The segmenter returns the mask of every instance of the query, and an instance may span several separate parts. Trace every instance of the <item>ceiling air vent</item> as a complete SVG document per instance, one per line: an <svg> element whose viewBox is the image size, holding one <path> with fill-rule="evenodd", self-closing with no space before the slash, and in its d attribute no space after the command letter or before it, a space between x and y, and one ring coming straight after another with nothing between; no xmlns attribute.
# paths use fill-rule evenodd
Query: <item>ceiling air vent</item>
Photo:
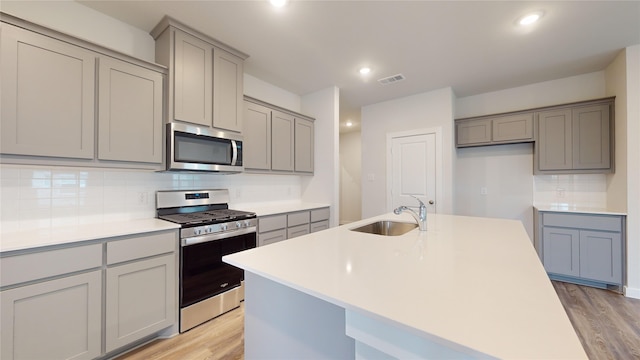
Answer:
<svg viewBox="0 0 640 360"><path fill-rule="evenodd" d="M377 81L383 85L386 85L398 82L404 80L406 80L405 79L404 75L400 74L399 74L380 79Z"/></svg>

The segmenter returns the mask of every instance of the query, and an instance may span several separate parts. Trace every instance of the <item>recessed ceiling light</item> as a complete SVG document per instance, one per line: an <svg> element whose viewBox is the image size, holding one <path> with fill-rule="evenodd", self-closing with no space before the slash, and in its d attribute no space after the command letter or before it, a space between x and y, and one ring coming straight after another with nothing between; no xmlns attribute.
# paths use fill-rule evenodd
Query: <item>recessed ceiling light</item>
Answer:
<svg viewBox="0 0 640 360"><path fill-rule="evenodd" d="M286 0L270 0L271 5L275 7L282 7L286 5L288 1Z"/></svg>
<svg viewBox="0 0 640 360"><path fill-rule="evenodd" d="M519 19L518 23L523 26L530 25L538 21L542 16L542 12L535 12L526 15Z"/></svg>
<svg viewBox="0 0 640 360"><path fill-rule="evenodd" d="M349 121L345 124L347 127L351 127L353 124L353 123Z"/></svg>
<svg viewBox="0 0 640 360"><path fill-rule="evenodd" d="M370 73L371 69L367 67L363 67L361 68L360 68L359 72L360 74L365 75L369 73Z"/></svg>

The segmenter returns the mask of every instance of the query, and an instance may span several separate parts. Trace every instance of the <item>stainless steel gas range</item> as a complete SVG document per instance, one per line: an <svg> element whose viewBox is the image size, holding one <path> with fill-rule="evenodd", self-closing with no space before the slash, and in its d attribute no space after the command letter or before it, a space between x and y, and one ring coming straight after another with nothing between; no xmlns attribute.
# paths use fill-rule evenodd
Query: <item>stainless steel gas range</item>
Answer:
<svg viewBox="0 0 640 360"><path fill-rule="evenodd" d="M244 274L243 270L222 262L222 256L256 247L256 233L257 219L255 213L228 209L229 195L228 190L216 189L217 190L167 191L158 191L156 195L157 218L180 224L180 293L179 297L180 311L180 332L186 331L238 306L244 297L244 290L243 286Z"/></svg>

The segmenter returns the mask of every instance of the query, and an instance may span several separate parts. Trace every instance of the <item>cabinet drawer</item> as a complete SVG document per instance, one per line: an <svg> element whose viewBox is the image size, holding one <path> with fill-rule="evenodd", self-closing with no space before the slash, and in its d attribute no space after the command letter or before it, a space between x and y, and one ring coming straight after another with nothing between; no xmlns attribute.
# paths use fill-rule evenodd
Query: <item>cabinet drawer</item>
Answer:
<svg viewBox="0 0 640 360"><path fill-rule="evenodd" d="M174 252L177 248L178 240L177 233L173 231L143 236L132 237L121 240L112 241L107 243L107 265L153 256L166 253Z"/></svg>
<svg viewBox="0 0 640 360"><path fill-rule="evenodd" d="M330 210L327 206L327 208L324 208L311 210L311 222L316 222L324 220L328 220L330 216Z"/></svg>
<svg viewBox="0 0 640 360"><path fill-rule="evenodd" d="M262 246L266 245L285 240L287 239L287 230L283 229L273 231L264 233L258 234L258 246Z"/></svg>
<svg viewBox="0 0 640 360"><path fill-rule="evenodd" d="M260 217L258 219L258 231L259 233L271 231L279 229L284 229L287 225L287 218L285 214L279 215Z"/></svg>
<svg viewBox="0 0 640 360"><path fill-rule="evenodd" d="M301 225L293 227L289 227L287 230L287 238L289 239L300 236L304 235L309 234L310 230L309 224L303 224L305 225Z"/></svg>
<svg viewBox="0 0 640 360"><path fill-rule="evenodd" d="M287 216L287 227L291 227L304 224L308 224L310 221L310 212L308 211L301 211L303 212L289 213Z"/></svg>
<svg viewBox="0 0 640 360"><path fill-rule="evenodd" d="M310 224L310 232L312 233L328 229L329 227L329 221L327 220L322 220L324 221L315 222Z"/></svg>
<svg viewBox="0 0 640 360"><path fill-rule="evenodd" d="M102 244L93 244L84 246L39 252L15 256L4 257L0 262L0 286L6 286L74 272L99 267L102 265Z"/></svg>
<svg viewBox="0 0 640 360"><path fill-rule="evenodd" d="M543 217L542 221L544 226L566 227L571 228L588 229L608 231L618 232L622 232L622 220L620 216L597 215L583 214L546 213L543 213Z"/></svg>

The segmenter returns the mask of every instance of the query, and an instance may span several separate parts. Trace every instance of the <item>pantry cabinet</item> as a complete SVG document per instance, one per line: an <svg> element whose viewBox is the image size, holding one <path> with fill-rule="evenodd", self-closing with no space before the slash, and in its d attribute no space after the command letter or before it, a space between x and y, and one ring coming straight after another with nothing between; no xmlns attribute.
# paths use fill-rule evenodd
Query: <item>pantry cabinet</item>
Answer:
<svg viewBox="0 0 640 360"><path fill-rule="evenodd" d="M623 283L624 261L625 217L621 215L610 215L537 211L536 216L538 224L537 235L537 243L544 266L549 275L553 279L601 287L614 286L621 287Z"/></svg>
<svg viewBox="0 0 640 360"><path fill-rule="evenodd" d="M588 104L542 111L537 114L538 136L534 154L535 172L540 173L613 172L612 149L612 127L611 120L612 101L603 103Z"/></svg>
<svg viewBox="0 0 640 360"><path fill-rule="evenodd" d="M165 69L160 66L146 62L2 13L0 55L1 90L0 151L4 163L135 168L158 170L162 168L162 137L164 110L163 102Z"/></svg>
<svg viewBox="0 0 640 360"><path fill-rule="evenodd" d="M314 174L314 119L304 115L300 114L245 96L244 107L245 126L243 132L245 138L244 147L244 164L245 170L251 172Z"/></svg>
<svg viewBox="0 0 640 360"><path fill-rule="evenodd" d="M96 54L80 47L2 22L1 27L1 74L2 78L1 93L1 153L6 154L90 159L94 157L94 105L96 71L95 66Z"/></svg>
<svg viewBox="0 0 640 360"><path fill-rule="evenodd" d="M156 42L156 61L169 68L168 104L169 121L180 121L206 127L228 131L241 132L243 128L243 64L248 55L243 53L169 17L164 17L151 33Z"/></svg>

